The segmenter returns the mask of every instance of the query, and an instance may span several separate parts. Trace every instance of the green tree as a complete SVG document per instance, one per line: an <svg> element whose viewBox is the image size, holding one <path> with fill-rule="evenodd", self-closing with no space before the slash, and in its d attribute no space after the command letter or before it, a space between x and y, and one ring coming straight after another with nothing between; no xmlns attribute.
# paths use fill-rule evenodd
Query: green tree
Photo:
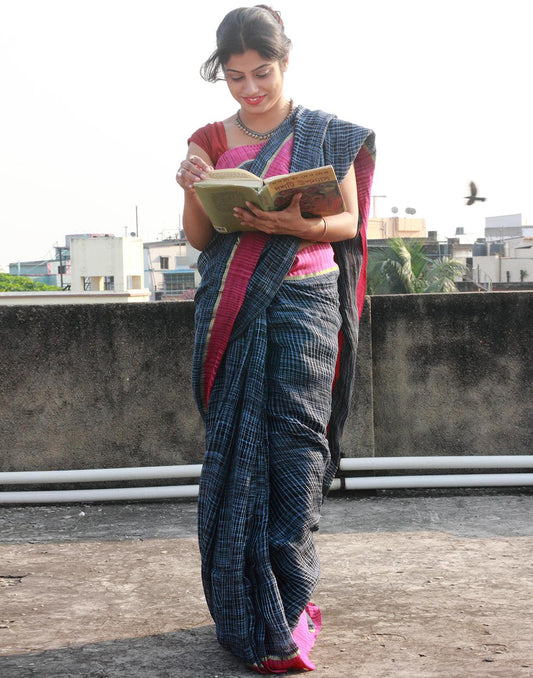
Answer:
<svg viewBox="0 0 533 678"><path fill-rule="evenodd" d="M60 288L56 286L47 285L43 283L34 281L26 277L0 273L0 292L23 291L40 291L59 290Z"/></svg>
<svg viewBox="0 0 533 678"><path fill-rule="evenodd" d="M401 238L393 238L388 240L388 246L370 251L369 255L367 277L367 289L369 294L406 294L419 293L456 292L455 280L466 272L466 268L460 261L449 258L431 259L425 254L423 242L417 241L406 241Z"/></svg>

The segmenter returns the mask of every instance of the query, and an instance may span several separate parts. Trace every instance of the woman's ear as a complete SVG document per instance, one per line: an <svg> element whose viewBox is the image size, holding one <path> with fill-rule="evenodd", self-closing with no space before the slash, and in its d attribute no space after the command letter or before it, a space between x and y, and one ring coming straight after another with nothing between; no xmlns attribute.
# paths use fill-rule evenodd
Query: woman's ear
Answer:
<svg viewBox="0 0 533 678"><path fill-rule="evenodd" d="M289 55L288 55L283 59L281 61L281 71L283 72L287 71L289 63Z"/></svg>

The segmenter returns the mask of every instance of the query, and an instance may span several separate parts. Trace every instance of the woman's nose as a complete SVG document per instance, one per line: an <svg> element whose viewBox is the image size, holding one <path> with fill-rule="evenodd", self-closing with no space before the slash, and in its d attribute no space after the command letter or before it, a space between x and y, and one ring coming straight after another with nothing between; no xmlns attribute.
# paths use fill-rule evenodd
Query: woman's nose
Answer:
<svg viewBox="0 0 533 678"><path fill-rule="evenodd" d="M244 83L243 94L246 96L252 96L258 92L259 90L258 86L256 82L253 78L249 78L251 79L246 79L246 82Z"/></svg>

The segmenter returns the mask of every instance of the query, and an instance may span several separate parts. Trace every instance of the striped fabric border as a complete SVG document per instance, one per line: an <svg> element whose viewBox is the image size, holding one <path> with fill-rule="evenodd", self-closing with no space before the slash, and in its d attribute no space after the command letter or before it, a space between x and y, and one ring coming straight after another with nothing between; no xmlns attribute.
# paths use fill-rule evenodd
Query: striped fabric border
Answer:
<svg viewBox="0 0 533 678"><path fill-rule="evenodd" d="M223 358L226 348L235 320L244 300L248 283L254 271L260 255L268 239L266 234L250 233L243 234L237 243L228 262L216 304L214 308L205 350L204 373L203 377L205 405L207 406L218 368ZM223 293L229 289L229 293Z"/></svg>

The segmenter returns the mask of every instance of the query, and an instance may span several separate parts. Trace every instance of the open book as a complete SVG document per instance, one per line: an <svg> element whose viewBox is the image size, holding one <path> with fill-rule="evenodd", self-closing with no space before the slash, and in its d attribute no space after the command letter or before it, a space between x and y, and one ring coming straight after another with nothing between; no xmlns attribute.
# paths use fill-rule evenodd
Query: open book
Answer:
<svg viewBox="0 0 533 678"><path fill-rule="evenodd" d="M222 234L245 230L233 213L234 206L246 209L246 200L266 211L282 210L289 205L294 194L302 193L300 204L302 216L307 218L325 216L341 213L345 208L339 185L333 167L329 165L319 168L268 178L264 180L245 170L239 169L220 169L211 171L206 178L195 184L195 189L202 204L215 229Z"/></svg>

